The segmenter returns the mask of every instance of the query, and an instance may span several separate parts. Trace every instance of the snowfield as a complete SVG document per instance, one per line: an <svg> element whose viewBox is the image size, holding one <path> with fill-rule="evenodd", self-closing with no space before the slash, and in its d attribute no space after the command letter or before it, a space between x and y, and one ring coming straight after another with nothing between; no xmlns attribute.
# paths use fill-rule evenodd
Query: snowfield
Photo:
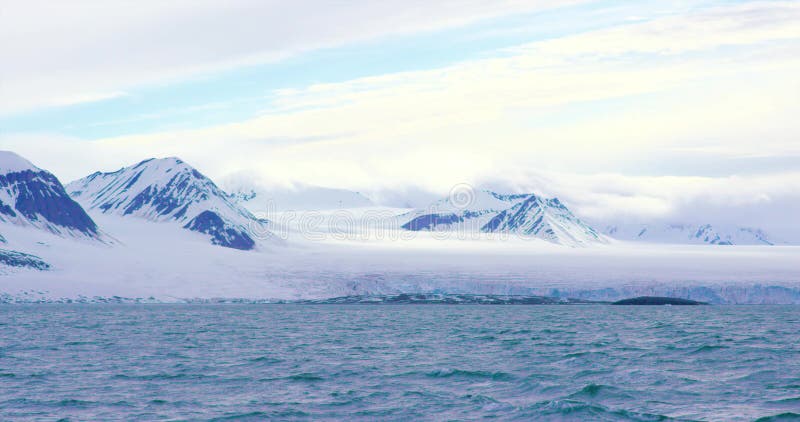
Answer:
<svg viewBox="0 0 800 422"><path fill-rule="evenodd" d="M199 299L234 299L261 300L326 298L350 295L430 292L490 294L550 295L601 300L609 300L641 295L676 296L719 303L800 303L800 246L746 246L668 245L618 241L581 248L571 248L536 239L487 233L460 236L456 233L396 231L326 223L336 212L312 214L321 224L310 225L303 222L309 218L276 218L271 230L285 239L257 243L255 250L243 251L211 245L203 234L190 232L176 225L93 212L89 213L113 243L64 238L39 230L34 237L28 228L5 225L1 229L8 243L47 262L52 268L47 271L5 267L0 276L0 301L13 302L83 300L104 300L115 296L128 300L181 301ZM352 211L355 220L373 210L381 215L402 214L404 209L361 209Z"/></svg>

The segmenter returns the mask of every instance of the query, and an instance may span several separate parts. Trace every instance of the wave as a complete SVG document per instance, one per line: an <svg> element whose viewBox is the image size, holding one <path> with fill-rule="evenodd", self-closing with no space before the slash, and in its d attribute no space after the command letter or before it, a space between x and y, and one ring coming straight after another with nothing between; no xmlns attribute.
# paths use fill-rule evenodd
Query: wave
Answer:
<svg viewBox="0 0 800 422"><path fill-rule="evenodd" d="M479 378L495 380L509 380L515 378L510 374L503 372L475 371L455 369L441 369L426 373L426 376L434 378L448 378L452 377L475 378Z"/></svg>
<svg viewBox="0 0 800 422"><path fill-rule="evenodd" d="M566 397L569 399L590 399L593 401L614 398L632 399L634 397L617 387L601 384L596 384L592 383L585 386L578 391Z"/></svg>
<svg viewBox="0 0 800 422"><path fill-rule="evenodd" d="M212 421L220 421L243 420L259 420L282 417L305 417L310 416L304 412L296 411L282 412L278 414L273 414L260 411L252 411L254 412L249 412L229 415L221 417L210 419Z"/></svg>
<svg viewBox="0 0 800 422"><path fill-rule="evenodd" d="M774 422L795 421L800 420L800 413L786 412L780 414L762 417L756 420L755 422Z"/></svg>
<svg viewBox="0 0 800 422"><path fill-rule="evenodd" d="M321 381L325 379L320 376L310 373L298 373L300 374L295 374L284 378L286 379L296 381Z"/></svg>
<svg viewBox="0 0 800 422"><path fill-rule="evenodd" d="M260 363L264 363L275 364L283 362L283 360L281 359L276 358L267 356L262 356L255 358L249 359L249 362Z"/></svg>
<svg viewBox="0 0 800 422"><path fill-rule="evenodd" d="M728 346L720 345L704 345L700 347L691 352L691 354L695 354L709 352L724 349L728 349L729 347Z"/></svg>
<svg viewBox="0 0 800 422"><path fill-rule="evenodd" d="M157 374L138 375L118 374L113 376L114 379L129 380L143 381L166 380L196 379L215 378L215 377L202 374L175 374L159 373Z"/></svg>
<svg viewBox="0 0 800 422"><path fill-rule="evenodd" d="M542 421L576 421L599 420L628 421L669 421L674 419L664 415L647 413L635 412L622 409L611 409L602 405L567 399L565 400L552 400L539 403L529 408L522 415L523 419L529 417L533 420Z"/></svg>

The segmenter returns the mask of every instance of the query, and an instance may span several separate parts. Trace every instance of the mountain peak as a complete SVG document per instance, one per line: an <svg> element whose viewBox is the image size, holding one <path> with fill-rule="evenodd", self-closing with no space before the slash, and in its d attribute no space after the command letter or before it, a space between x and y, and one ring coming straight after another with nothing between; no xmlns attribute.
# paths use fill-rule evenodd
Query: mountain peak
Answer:
<svg viewBox="0 0 800 422"><path fill-rule="evenodd" d="M167 157L165 158L151 158L140 162L132 166L121 169L122 170L132 169L157 174L163 174L170 173L174 171L186 171L191 173L195 177L199 179L208 179L193 167L177 157Z"/></svg>
<svg viewBox="0 0 800 422"><path fill-rule="evenodd" d="M88 209L123 217L130 216L158 222L175 222L187 229L212 236L212 242L222 246L251 249L255 243L247 234L250 224L261 224L250 212L231 201L228 195L209 179L197 170L176 157L149 159L111 173L96 173L67 185L68 192Z"/></svg>
<svg viewBox="0 0 800 422"><path fill-rule="evenodd" d="M25 171L30 171L39 172L41 170L26 159L15 153L10 151L0 150L0 173L4 174Z"/></svg>
<svg viewBox="0 0 800 422"><path fill-rule="evenodd" d="M68 192L90 209L97 208L108 214L136 215L155 220L172 217L181 221L190 205L216 196L226 196L213 182L201 173L178 158L169 157L159 159L151 158L113 172L105 173L97 172L67 185Z"/></svg>
<svg viewBox="0 0 800 422"><path fill-rule="evenodd" d="M15 153L7 151L0 151L0 222L8 222L19 225L38 227L59 234L79 234L94 237L98 235L97 226L81 207L81 206L69 197L60 181L52 174L35 166L27 160Z"/></svg>
<svg viewBox="0 0 800 422"><path fill-rule="evenodd" d="M165 166L163 165L172 166L183 165L186 163L178 157L170 156L172 157L154 158L149 158L142 161L133 166L135 168L139 168L146 165L153 166Z"/></svg>
<svg viewBox="0 0 800 422"><path fill-rule="evenodd" d="M535 237L554 243L574 246L592 243L605 243L607 240L578 218L556 198L546 198L533 194L504 194L485 190L454 192L447 198L436 202L426 209L418 210L410 214L410 220L401 226L406 230L419 231L475 231L487 233L514 233L527 237Z"/></svg>
<svg viewBox="0 0 800 422"><path fill-rule="evenodd" d="M518 200L522 199L526 199L532 196L536 196L533 194L503 194L489 190L483 188L482 192L487 193L497 199L503 201L509 202Z"/></svg>

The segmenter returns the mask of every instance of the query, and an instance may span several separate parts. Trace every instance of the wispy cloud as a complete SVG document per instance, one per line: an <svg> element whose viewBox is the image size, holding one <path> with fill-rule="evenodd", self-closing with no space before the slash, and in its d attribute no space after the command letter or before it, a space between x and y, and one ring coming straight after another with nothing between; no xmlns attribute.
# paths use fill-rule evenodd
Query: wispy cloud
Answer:
<svg viewBox="0 0 800 422"><path fill-rule="evenodd" d="M99 3L92 0L61 2L34 0L21 2L4 2L0 16L0 39L12 42L0 42L0 57L4 58L0 72L0 114L17 113L34 108L54 105L59 98L91 97L84 93L127 91L136 86L180 80L224 69L279 60L302 52L387 36L446 28L502 15L545 9L577 3L581 0L533 1L502 0L489 3L478 1L450 1L392 0L376 2L346 2L234 0L223 2L209 0L139 1L110 0Z"/></svg>
<svg viewBox="0 0 800 422"><path fill-rule="evenodd" d="M121 91L116 91L114 92L88 93L82 93L71 96L63 97L56 97L49 101L48 106L53 106L57 107L81 104L84 103L95 102L124 97L129 95L128 93Z"/></svg>
<svg viewBox="0 0 800 422"><path fill-rule="evenodd" d="M285 146L239 156L229 152L227 160L243 166L259 166L268 160L273 176L319 178L329 183L358 184L362 172L372 174L366 179L389 181L408 174L431 186L453 184L453 178L474 178L508 162L579 171L597 171L635 159L662 154L664 149L721 148L744 155L798 153L796 138L800 60L798 39L784 43L796 26L786 16L785 4L760 4L758 16L775 15L775 26L743 36L738 32L745 23L740 6L709 11L698 16L674 17L526 45L509 55L466 62L440 69L392 74L276 92L273 110L261 117L239 123L206 128L102 140L94 143L113 150L195 154L203 161L203 149L216 150L222 144L234 147L252 139L326 137L338 140L322 145ZM704 30L711 41L687 47L681 38L691 39ZM661 54L672 42L682 47L667 55ZM332 171L330 158L337 157L339 169ZM654 55L644 60L630 51ZM586 51L604 52L587 57Z"/></svg>
<svg viewBox="0 0 800 422"><path fill-rule="evenodd" d="M179 155L216 178L247 169L276 184L304 183L376 191L387 188L445 191L457 182L481 183L490 180L521 189L543 189L554 195L567 196L582 214L599 217L616 211L649 218L685 215L685 209L706 207L708 213L723 217L727 205L745 209L766 204L797 204L799 167L784 163L777 169L762 164L741 172L729 163L733 158L747 166L753 157L800 156L798 112L800 105L800 5L794 2L753 2L660 15L622 25L525 44L484 57L430 70L394 73L274 91L269 109L254 119L210 127L67 143L113 168L150 156ZM56 146L44 161L73 178L95 170L83 162L63 162ZM8 136L1 141L24 153L42 155L43 145L66 145L49 138L16 140ZM710 171L725 167L725 175Z"/></svg>

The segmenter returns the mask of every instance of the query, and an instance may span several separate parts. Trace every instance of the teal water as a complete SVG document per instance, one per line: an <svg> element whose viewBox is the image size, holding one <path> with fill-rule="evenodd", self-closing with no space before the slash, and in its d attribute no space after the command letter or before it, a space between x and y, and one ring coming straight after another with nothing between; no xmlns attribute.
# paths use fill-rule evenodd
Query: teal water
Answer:
<svg viewBox="0 0 800 422"><path fill-rule="evenodd" d="M499 420L751 420L793 420L800 414L800 306L621 307L603 306L490 306L404 305L394 306L342 305L0 305L0 420L114 420L204 419L453 420L492 418Z"/></svg>

